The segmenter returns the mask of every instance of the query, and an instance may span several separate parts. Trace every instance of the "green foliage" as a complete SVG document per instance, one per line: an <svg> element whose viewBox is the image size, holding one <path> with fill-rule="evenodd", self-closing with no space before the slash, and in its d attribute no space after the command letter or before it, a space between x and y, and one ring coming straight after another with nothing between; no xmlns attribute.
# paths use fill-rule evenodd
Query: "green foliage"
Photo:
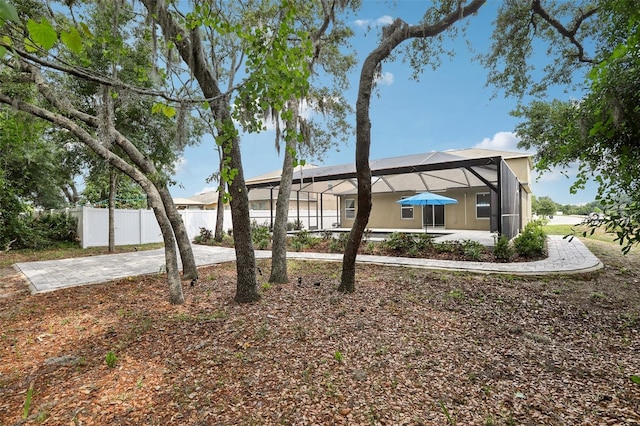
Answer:
<svg viewBox="0 0 640 426"><path fill-rule="evenodd" d="M214 240L214 236L213 231L208 229L204 227L200 227L199 230L199 235L197 235L194 239L194 243L199 244L208 244L212 241Z"/></svg>
<svg viewBox="0 0 640 426"><path fill-rule="evenodd" d="M514 247L517 254L522 257L528 258L542 256L545 252L546 235L543 229L543 224L539 221L530 221L525 227L521 234L514 239Z"/></svg>
<svg viewBox="0 0 640 426"><path fill-rule="evenodd" d="M80 202L83 204L89 203L97 207L108 207L109 191L109 174L104 172L104 168L97 167L92 169L85 178L85 187L81 194ZM147 199L145 193L137 183L127 176L117 173L116 181L115 207L119 209L143 209L147 207Z"/></svg>
<svg viewBox="0 0 640 426"><path fill-rule="evenodd" d="M524 122L517 126L516 130L521 139L520 147L536 149L536 168L541 171L553 171L557 168L567 168L577 162L580 166L572 188L572 193L583 187L589 179L594 179L598 185L597 201L612 212L604 220L607 227L616 233L625 254L633 244L640 242L640 194L640 153L637 142L640 137L640 38L640 14L636 0L606 0L598 3L597 13L592 16L598 26L589 26L590 18L581 26L592 31L590 35L599 42L583 45L594 49L593 62L582 61L590 66L586 73L587 93L578 101L536 101L514 112L514 116L523 118ZM566 55L565 64L575 66L574 56ZM591 223L593 227L601 223Z"/></svg>
<svg viewBox="0 0 640 426"><path fill-rule="evenodd" d="M33 389L34 385L32 381L27 391L23 408L23 413L22 418L26 420L29 416L29 414L31 407L33 395Z"/></svg>
<svg viewBox="0 0 640 426"><path fill-rule="evenodd" d="M2 220L6 221L11 220L8 216L24 211L26 204L47 209L64 207L64 198L61 189L70 180L73 174L71 168L67 168L69 150L62 145L52 143L48 136L54 131L48 126L24 114L15 112L5 107L0 107L0 177L0 210L4 216ZM16 204L24 204L19 209Z"/></svg>
<svg viewBox="0 0 640 426"><path fill-rule="evenodd" d="M327 241L333 239L333 231L328 229L326 229L322 231L322 235L321 236L322 240Z"/></svg>
<svg viewBox="0 0 640 426"><path fill-rule="evenodd" d="M417 234L414 238L414 243L419 250L428 250L432 248L433 246L433 236L429 234L425 233L420 233L422 234Z"/></svg>
<svg viewBox="0 0 640 426"><path fill-rule="evenodd" d="M287 225L287 231L299 230L303 230L304 228L304 226L301 220L297 220L296 218L296 220L288 222Z"/></svg>
<svg viewBox="0 0 640 426"><path fill-rule="evenodd" d="M263 283L261 286L261 287L263 291L267 291L271 289L272 287L273 286L269 283Z"/></svg>
<svg viewBox="0 0 640 426"><path fill-rule="evenodd" d="M344 358L343 354L339 351L335 351L334 355L334 359L339 362L343 362Z"/></svg>
<svg viewBox="0 0 640 426"><path fill-rule="evenodd" d="M215 245L232 246L234 243L233 238L231 234L222 234L222 241L219 242L215 240L214 232L201 226L199 234L194 239L194 243L198 244L209 245Z"/></svg>
<svg viewBox="0 0 640 426"><path fill-rule="evenodd" d="M7 229L7 234L3 236L6 240L5 245L9 241L14 241L10 248L19 249L42 249L56 246L65 243L78 241L77 230L77 220L73 217L67 215L63 213L48 213L36 214L32 213L19 216L17 222L13 223L13 229Z"/></svg>
<svg viewBox="0 0 640 426"><path fill-rule="evenodd" d="M588 218L584 223L591 227L590 235L593 235L596 229L603 226L606 233L612 233L616 235L615 241L619 243L624 254L628 253L634 245L640 244L640 197L634 196L637 200L625 203L618 203L612 202L610 207L605 207L605 213L604 217L598 217ZM583 231L583 236L587 236L587 231Z"/></svg>
<svg viewBox="0 0 640 426"><path fill-rule="evenodd" d="M271 234L267 222L259 226L256 220L253 220L251 226L251 233L252 241L258 249L266 249L271 241Z"/></svg>
<svg viewBox="0 0 640 426"><path fill-rule="evenodd" d="M347 242L349 237L349 233L340 233L338 238L331 238L328 248L330 252L337 253L343 253L346 247Z"/></svg>
<svg viewBox="0 0 640 426"><path fill-rule="evenodd" d="M397 251L406 251L413 247L414 247L414 239L412 235L406 233L400 232L393 232L390 236L383 241L383 247L390 250Z"/></svg>
<svg viewBox="0 0 640 426"><path fill-rule="evenodd" d="M541 216L550 216L555 214L558 209L558 205L549 197L545 196L538 198L534 196L532 198L532 211L537 214Z"/></svg>
<svg viewBox="0 0 640 426"><path fill-rule="evenodd" d="M376 244L374 241L367 241L364 249L365 253L369 254L373 254L375 252Z"/></svg>
<svg viewBox="0 0 640 426"><path fill-rule="evenodd" d="M465 298L465 293L463 290L459 289L453 289L448 293L448 297L455 300L461 300Z"/></svg>
<svg viewBox="0 0 640 426"><path fill-rule="evenodd" d="M449 240L434 244L434 248L439 252L446 253L460 253L462 249L462 244L458 241L453 241Z"/></svg>
<svg viewBox="0 0 640 426"><path fill-rule="evenodd" d="M514 250L510 243L509 239L505 235L501 235L498 239L495 246L493 251L495 258L501 261L508 261L512 258L514 254Z"/></svg>
<svg viewBox="0 0 640 426"><path fill-rule="evenodd" d="M118 362L118 358L116 354L112 351L108 351L105 357L105 361L106 365L110 368L114 368Z"/></svg>
<svg viewBox="0 0 640 426"><path fill-rule="evenodd" d="M481 259L485 251L485 247L480 242L472 240L466 240L462 242L462 251L465 258L476 261Z"/></svg>
<svg viewBox="0 0 640 426"><path fill-rule="evenodd" d="M454 426L457 424L455 417L452 416L444 403L445 402L439 401L439 404L441 409L447 420L447 424Z"/></svg>
<svg viewBox="0 0 640 426"><path fill-rule="evenodd" d="M565 29L566 33L572 32L572 37L565 37L546 19L542 17L540 11L534 11L532 5L537 2L501 2L492 37L492 45L488 52L480 54L482 62L488 70L488 82L498 88L504 90L506 94L520 98L530 94L543 96L550 86L563 85L572 87L582 76L575 70L594 58L588 49L597 44L598 32L603 27L600 22L605 20L597 13L600 9L599 2L594 1L578 2L544 2L542 6L552 21L572 23L569 29ZM542 65L538 59L540 54L546 55L547 61ZM584 43L581 47L574 45L573 40Z"/></svg>
<svg viewBox="0 0 640 426"><path fill-rule="evenodd" d="M568 204L564 205L559 205L558 208L564 215L580 215L584 216L588 215L593 212L598 213L602 213L603 209L601 202L597 201L593 201L585 204L577 205Z"/></svg>
<svg viewBox="0 0 640 426"><path fill-rule="evenodd" d="M303 244L298 240L293 240L291 241L290 242L290 246L293 251L298 252L302 251L304 248Z"/></svg>
<svg viewBox="0 0 640 426"><path fill-rule="evenodd" d="M301 230L296 233L290 240L292 247L296 247L300 249L307 248L312 248L316 246L319 242L320 238L314 236L307 230ZM300 251L299 249L295 251Z"/></svg>
<svg viewBox="0 0 640 426"><path fill-rule="evenodd" d="M6 20L10 20L15 22L19 22L19 17L16 10L14 6L9 3L5 0L0 0L0 24Z"/></svg>
<svg viewBox="0 0 640 426"><path fill-rule="evenodd" d="M154 103L150 111L154 114L162 114L168 118L172 118L176 115L176 111L177 112L175 108L165 104L161 103Z"/></svg>

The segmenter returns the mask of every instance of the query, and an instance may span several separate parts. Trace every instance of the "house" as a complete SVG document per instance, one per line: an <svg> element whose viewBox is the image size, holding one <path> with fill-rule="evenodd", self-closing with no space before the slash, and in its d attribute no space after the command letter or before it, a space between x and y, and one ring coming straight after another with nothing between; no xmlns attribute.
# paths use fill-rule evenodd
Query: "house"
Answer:
<svg viewBox="0 0 640 426"><path fill-rule="evenodd" d="M188 210L200 209L204 209L205 205L204 203L199 201L188 198L174 198L173 200L174 204L178 210L183 210L190 209Z"/></svg>
<svg viewBox="0 0 640 426"><path fill-rule="evenodd" d="M275 209L275 205L278 195L278 187L254 187L250 184L258 184L265 181L271 182L275 179L280 180L281 170L276 171L257 176L251 179L246 181L249 190L248 197L250 210L268 210ZM217 208L218 200L218 191L206 191L187 198L174 198L174 203L178 209L191 209L214 210ZM295 187L291 193L289 199L289 211L304 210L316 211L317 207L317 200L314 194L306 191L295 191ZM313 165L306 165L297 167L298 172L318 167ZM330 208L335 209L337 205L334 197L334 202ZM230 207L226 204L225 209Z"/></svg>
<svg viewBox="0 0 640 426"><path fill-rule="evenodd" d="M288 221L299 224L306 229L319 229L325 222L336 224L339 220L339 197L332 195L326 195L319 201L316 193L302 190L293 186L289 198L289 216ZM247 181L250 217L258 223L265 223L273 227L279 186L270 185L260 186L264 182L280 181L281 169L276 171L257 176ZM174 203L178 209L185 209L216 210L218 203L218 191L207 191L188 198L175 198ZM317 166L308 164L296 168L297 173L304 175L306 170L317 168ZM229 205L225 205L225 210L229 209ZM230 223L230 217L224 221Z"/></svg>
<svg viewBox="0 0 640 426"><path fill-rule="evenodd" d="M483 230L500 233L510 237L515 236L531 218L531 193L530 184L532 164L531 155L526 153L478 149L463 149L443 152L432 152L369 161L372 172L372 210L368 225L369 229L421 229L426 227L461 230ZM338 222L342 228L350 228L353 224L357 209L357 186L355 164L345 164L334 166L318 167L294 171L292 193L312 194L321 207L328 200L336 200L339 212ZM402 206L396 202L401 199L425 191L434 192L455 199L457 203L444 206ZM247 184L250 193L258 189L278 190L280 175L272 174L258 179L248 179ZM319 220L320 228L328 228Z"/></svg>

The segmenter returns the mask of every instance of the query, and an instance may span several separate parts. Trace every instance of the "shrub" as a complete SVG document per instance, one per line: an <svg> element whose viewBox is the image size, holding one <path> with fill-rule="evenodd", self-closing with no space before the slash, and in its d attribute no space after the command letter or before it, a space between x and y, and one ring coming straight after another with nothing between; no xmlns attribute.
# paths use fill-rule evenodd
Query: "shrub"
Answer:
<svg viewBox="0 0 640 426"><path fill-rule="evenodd" d="M462 251L465 258L473 260L480 260L485 250L485 248L483 244L477 241L471 240L463 240L461 244Z"/></svg>
<svg viewBox="0 0 640 426"><path fill-rule="evenodd" d="M222 236L222 241L219 243L223 245L233 246L234 244L234 240L232 234L227 234L223 233Z"/></svg>
<svg viewBox="0 0 640 426"><path fill-rule="evenodd" d="M462 254L462 247L461 243L457 241L453 241L449 240L450 241L444 241L440 243L435 244L434 247L438 252L443 253L455 253Z"/></svg>
<svg viewBox="0 0 640 426"><path fill-rule="evenodd" d="M266 222L262 225L258 225L257 221L253 220L251 224L251 228L252 242L260 249L266 249L270 242L271 238L271 234L268 226Z"/></svg>
<svg viewBox="0 0 640 426"><path fill-rule="evenodd" d="M44 213L42 214L32 214L19 217L21 224L19 228L20 232L12 238L16 240L11 248L18 248L41 249L58 245L62 243L73 242L78 242L77 229L77 219L64 213Z"/></svg>
<svg viewBox="0 0 640 426"><path fill-rule="evenodd" d="M400 232L393 232L388 238L383 241L382 245L387 249L395 251L407 251L414 246L413 238L411 235Z"/></svg>
<svg viewBox="0 0 640 426"><path fill-rule="evenodd" d="M546 235L542 227L542 223L539 221L532 221L526 225L522 233L514 239L514 247L517 254L523 257L533 257L542 256L545 251L545 245Z"/></svg>
<svg viewBox="0 0 640 426"><path fill-rule="evenodd" d="M299 252L303 250L304 249L304 245L298 240L293 240L291 241L290 242L290 246L293 251Z"/></svg>
<svg viewBox="0 0 640 426"><path fill-rule="evenodd" d="M293 220L295 221L289 222L287 224L287 231L298 230L303 230L304 228L302 221L298 220Z"/></svg>
<svg viewBox="0 0 640 426"><path fill-rule="evenodd" d="M332 238L330 242L328 247L330 252L336 252L340 253L344 252L350 234L348 233L340 233L338 238Z"/></svg>
<svg viewBox="0 0 640 426"><path fill-rule="evenodd" d="M365 246L364 251L364 252L368 254L372 254L375 252L376 244L372 241L368 241Z"/></svg>
<svg viewBox="0 0 640 426"><path fill-rule="evenodd" d="M259 239L255 244L256 249L261 250L265 250L267 249L269 244L269 240L267 239Z"/></svg>
<svg viewBox="0 0 640 426"><path fill-rule="evenodd" d="M199 229L200 233L194 238L194 242L197 244L208 244L212 239L213 241L213 232L210 230L204 227L200 227Z"/></svg>
<svg viewBox="0 0 640 426"><path fill-rule="evenodd" d="M333 232L334 231L325 229L325 230L322 231L322 240L327 241L333 239Z"/></svg>
<svg viewBox="0 0 640 426"><path fill-rule="evenodd" d="M495 258L502 261L506 261L510 260L514 253L513 247L511 245L508 239L505 235L501 235L497 241L494 250L494 254Z"/></svg>
<svg viewBox="0 0 640 426"><path fill-rule="evenodd" d="M422 234L417 234L415 238L414 239L414 243L415 245L418 250L423 251L433 248L433 236L426 233L420 233Z"/></svg>
<svg viewBox="0 0 640 426"><path fill-rule="evenodd" d="M319 238L313 236L309 231L305 230L301 230L294 235L291 239L291 242L299 244L303 248L309 247L311 248L316 246L319 242Z"/></svg>

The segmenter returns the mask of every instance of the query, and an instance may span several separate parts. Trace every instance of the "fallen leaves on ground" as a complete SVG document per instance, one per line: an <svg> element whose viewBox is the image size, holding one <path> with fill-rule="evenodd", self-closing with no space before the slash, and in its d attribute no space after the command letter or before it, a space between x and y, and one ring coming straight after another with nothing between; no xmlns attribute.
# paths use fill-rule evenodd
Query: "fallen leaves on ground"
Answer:
<svg viewBox="0 0 640 426"><path fill-rule="evenodd" d="M193 288L185 281L185 305L168 305L164 276L147 276L29 296L18 275L1 279L12 291L0 300L0 424L97 425L246 425L255 424L328 425L493 425L640 424L640 387L629 378L640 373L640 254L622 258L616 246L590 241L589 246L605 262L605 270L584 275L529 277L483 275L367 265L357 267L357 292L346 296L335 291L340 273L340 263L289 262L290 283L265 285L270 263L261 261L262 300L243 306L234 303L235 264L223 264L200 269L200 281ZM113 368L106 364L107 352L116 356Z"/></svg>

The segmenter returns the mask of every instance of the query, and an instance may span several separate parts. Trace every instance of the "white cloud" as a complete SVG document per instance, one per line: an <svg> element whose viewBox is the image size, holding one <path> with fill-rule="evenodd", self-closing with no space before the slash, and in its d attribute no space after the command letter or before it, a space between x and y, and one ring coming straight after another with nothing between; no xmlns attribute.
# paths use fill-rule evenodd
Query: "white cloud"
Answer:
<svg viewBox="0 0 640 426"><path fill-rule="evenodd" d="M384 15L379 18L375 20L363 19L358 19L353 22L358 27L365 28L371 26L379 27L391 24L393 22L393 18L388 15Z"/></svg>
<svg viewBox="0 0 640 426"><path fill-rule="evenodd" d="M496 133L492 138L485 138L479 143L474 146L474 148L510 151L525 151L517 147L520 140L516 133L504 131ZM578 172L579 164L576 162L571 164L566 168L556 167L549 171L541 172L533 169L533 178L535 182L541 183L564 182L573 182ZM528 153L535 154L535 151L531 150Z"/></svg>
<svg viewBox="0 0 640 426"><path fill-rule="evenodd" d="M394 76L392 73L388 72L384 72L380 75L376 76L375 81L376 84L383 85L392 85L394 81Z"/></svg>
<svg viewBox="0 0 640 426"><path fill-rule="evenodd" d="M179 173L184 170L187 164L188 164L188 160L184 157L179 157L178 159L174 161L174 167L175 173Z"/></svg>
<svg viewBox="0 0 640 426"><path fill-rule="evenodd" d="M487 149L509 151L522 151L517 146L520 140L516 133L503 131L497 133L491 138L485 138L479 143L474 146L474 148Z"/></svg>
<svg viewBox="0 0 640 426"><path fill-rule="evenodd" d="M388 15L384 15L376 20L375 23L377 25L381 26L388 25L394 22L392 17Z"/></svg>

